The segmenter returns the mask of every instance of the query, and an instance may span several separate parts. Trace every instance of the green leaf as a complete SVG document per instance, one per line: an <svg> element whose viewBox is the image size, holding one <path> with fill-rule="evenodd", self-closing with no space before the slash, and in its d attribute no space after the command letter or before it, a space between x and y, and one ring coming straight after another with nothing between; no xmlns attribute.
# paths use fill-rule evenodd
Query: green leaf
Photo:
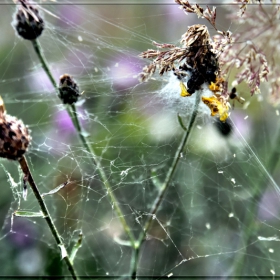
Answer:
<svg viewBox="0 0 280 280"><path fill-rule="evenodd" d="M15 211L13 214L14 216L19 217L27 217L31 218L34 217L39 217L43 218L45 217L42 212L38 212L24 211Z"/></svg>
<svg viewBox="0 0 280 280"><path fill-rule="evenodd" d="M152 182L157 189L161 189L162 183L158 178L158 176L156 170L157 169L152 169L151 172L151 178Z"/></svg>
<svg viewBox="0 0 280 280"><path fill-rule="evenodd" d="M121 238L115 237L114 236L114 241L119 244L125 246L131 247L132 246L130 241L119 239Z"/></svg>
<svg viewBox="0 0 280 280"><path fill-rule="evenodd" d="M183 123L181 116L179 114L177 115L178 121L182 129L186 131L187 130L184 124Z"/></svg>
<svg viewBox="0 0 280 280"><path fill-rule="evenodd" d="M59 186L52 190L46 193L43 193L41 196L43 197L47 195L51 195L56 193L69 184L74 182L76 181L70 181L68 180L62 184L59 185Z"/></svg>
<svg viewBox="0 0 280 280"><path fill-rule="evenodd" d="M73 264L74 262L74 260L77 253L80 248L81 248L83 239L83 234L80 230L78 238L75 243L70 254L70 260Z"/></svg>

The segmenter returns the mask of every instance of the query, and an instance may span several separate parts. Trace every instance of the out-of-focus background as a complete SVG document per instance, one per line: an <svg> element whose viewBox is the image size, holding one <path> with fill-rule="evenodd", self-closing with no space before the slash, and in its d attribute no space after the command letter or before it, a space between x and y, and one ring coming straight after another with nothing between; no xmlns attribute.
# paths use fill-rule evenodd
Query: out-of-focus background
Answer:
<svg viewBox="0 0 280 280"><path fill-rule="evenodd" d="M125 219L137 238L140 234L159 191L153 182L163 180L178 148L183 131L176 116L181 114L183 122L187 124L192 107L191 102L178 98L180 91L178 82L174 82L174 94L162 90L170 78L167 74L161 78L157 76L146 83L140 84L137 76L149 62L137 56L146 49L156 49L152 41L180 45L180 38L191 24L206 24L212 36L217 33L205 20L191 14L187 15L171 1L157 1L152 3L139 1L112 3L45 2L39 3L46 27L39 40L54 77L58 80L63 73L71 74L84 93L78 105L78 112L84 129L104 168ZM279 183L278 145L275 141L279 127L279 111L269 101L270 81L261 85L261 94L251 96L245 84L238 85L236 92L246 100L242 105L235 99L231 113L231 133L225 136L207 107L198 119L190 140L181 156L180 162L141 249L137 275L212 276L230 275L271 276L280 274L279 223L280 202L279 191L272 182ZM12 24L16 7L11 0L0 5L1 44L0 53L0 89L8 113L22 119L31 129L32 143L26 155L36 182L41 192L47 192L69 180L70 184L57 193L44 197L68 251L70 251L82 230L84 242L77 254L74 265L79 275L128 275L132 249L124 244L127 238L97 171L80 142L65 109L43 70L30 42L17 37ZM16 162L1 159L0 178L1 185L0 206L0 252L1 276L67 275L68 273L44 219L16 217L12 215L17 209L38 212L39 208L29 187L27 201L22 200L22 175ZM248 36L235 44L243 44L250 40L267 55L274 68L278 61L271 58L279 37L268 43L258 41L261 36L270 32L271 39L275 36L266 20L273 15L275 7L264 4L261 8L264 16L259 35ZM249 27L229 16L238 12L238 6L220 2L217 6L217 28L235 34ZM232 67L227 78L230 88L236 70ZM259 13L258 6L248 6L246 13ZM266 166L271 178L264 172Z"/></svg>

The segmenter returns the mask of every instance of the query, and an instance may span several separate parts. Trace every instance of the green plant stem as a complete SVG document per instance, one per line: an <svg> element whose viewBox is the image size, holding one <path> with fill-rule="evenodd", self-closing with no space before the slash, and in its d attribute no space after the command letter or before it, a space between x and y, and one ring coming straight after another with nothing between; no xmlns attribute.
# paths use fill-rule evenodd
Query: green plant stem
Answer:
<svg viewBox="0 0 280 280"><path fill-rule="evenodd" d="M40 61L44 70L49 78L52 84L56 90L58 90L55 79L53 77L47 63L45 58L44 57L42 53L41 48L37 40L33 40L31 41L36 53L37 54Z"/></svg>
<svg viewBox="0 0 280 280"><path fill-rule="evenodd" d="M88 153L89 153L93 156L91 158L99 173L101 177L107 192L108 193L113 204L120 221L122 224L124 229L128 236L130 240L131 245L134 249L135 245L135 242L134 237L129 227L119 206L116 198L109 183L108 179L104 170L98 158L92 148L88 143L82 131L80 123L77 114L75 105L71 105L71 107L73 115L73 119L72 119L80 137L80 139Z"/></svg>
<svg viewBox="0 0 280 280"><path fill-rule="evenodd" d="M50 229L52 234L55 239L57 244L60 248L63 258L71 275L74 280L78 279L77 275L75 271L72 263L67 253L66 249L60 236L50 215L46 205L40 193L39 189L38 189L31 173L27 162L25 157L23 156L19 161L20 165L25 177L28 181L40 207L46 221Z"/></svg>
<svg viewBox="0 0 280 280"><path fill-rule="evenodd" d="M247 244L249 244L250 239L253 234L256 222L255 216L257 213L259 202L262 196L262 191L261 193L262 187L270 180L276 190L276 191L280 191L278 186L270 174L274 172L279 162L280 157L280 151L279 147L280 141L280 127L278 127L278 131L274 141L274 145L268 157L266 165L267 167L265 168L244 138L245 144L249 151L255 158L263 172L267 177L262 177L257 183L253 191L254 195L251 199L252 201L252 207L246 211L245 219L243 223L245 227L239 242L239 247L246 248ZM233 264L233 270L234 276L242 276L242 274L246 252L244 254L240 254L239 257L236 257Z"/></svg>
<svg viewBox="0 0 280 280"><path fill-rule="evenodd" d="M180 156L183 151L186 144L193 129L198 112L198 109L200 101L200 94L197 92L194 106L192 114L188 124L182 138L180 143L177 149L172 163L168 171L164 181L162 184L157 197L151 209L151 213L148 219L145 224L142 232L139 237L138 242L135 248L134 259L135 261L134 266L131 270L132 279L136 277L137 270L137 266L139 259L139 252L143 243L145 235L151 226L156 213L164 197L169 185L177 166L180 159Z"/></svg>
<svg viewBox="0 0 280 280"><path fill-rule="evenodd" d="M135 248L135 240L133 235L129 227L119 206L116 198L113 192L105 172L93 149L89 144L82 130L80 122L77 113L75 104L74 104L67 107L67 111L70 116L75 128L84 147L88 153L92 156L91 158L102 179L106 190L109 195L119 219L122 224L125 231L129 238L132 247ZM41 48L37 40L33 40L32 43L36 53L38 56L43 68L45 71L56 91L59 91L55 80L42 53Z"/></svg>

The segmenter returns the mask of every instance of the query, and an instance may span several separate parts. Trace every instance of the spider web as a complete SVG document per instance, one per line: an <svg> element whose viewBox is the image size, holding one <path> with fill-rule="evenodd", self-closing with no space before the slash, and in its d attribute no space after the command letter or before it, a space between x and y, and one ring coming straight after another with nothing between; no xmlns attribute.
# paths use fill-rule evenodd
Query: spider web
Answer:
<svg viewBox="0 0 280 280"><path fill-rule="evenodd" d="M163 182L179 145L183 132L177 118L178 112L182 117L182 121L187 124L193 105L191 98L181 98L179 83L172 75L154 78L147 83L139 84L137 76L148 62L138 57L139 53L152 47L152 41L177 44L189 25L206 22L191 15L186 16L171 0L147 5L137 3L103 4L61 2L57 3L42 3L42 7L54 15L42 11L46 24L46 29L39 40L54 77L58 80L60 75L68 73L74 77L84 94L78 105L78 113L84 130L104 169L125 219L136 238L141 234L146 220L152 215L151 208L159 192L156 182ZM190 140L181 155L179 164L141 247L136 275L154 277L247 275L254 276L268 276L279 275L279 193L276 184L280 181L276 165L270 178L259 162L266 163L275 150L273 142L279 122L279 112L266 102L266 93L264 88L262 95L250 97L246 90L240 93L248 102L246 108L237 102L231 114L231 120L234 124L232 133L226 137L219 132L208 108L202 104L200 108L200 114ZM91 156L82 146L64 107L61 103L42 68L30 43L17 37L11 24L15 6L6 1L1 7L1 95L5 102L8 113L22 119L30 128L33 140L27 156L35 180L41 192L46 193L65 183L59 191L44 197L56 225L69 252L82 231L83 243L76 256L74 266L78 274L84 276L120 276L129 274L133 249L127 243L127 237L118 216L96 168L92 163ZM1 210L0 259L3 276L20 275L67 275L54 240L44 220L39 218L12 217L13 211L20 209L39 212L38 205L30 189L26 201L22 199L22 175L16 163L1 158ZM220 5L217 9L218 25L237 30L226 17L230 9L238 6Z"/></svg>

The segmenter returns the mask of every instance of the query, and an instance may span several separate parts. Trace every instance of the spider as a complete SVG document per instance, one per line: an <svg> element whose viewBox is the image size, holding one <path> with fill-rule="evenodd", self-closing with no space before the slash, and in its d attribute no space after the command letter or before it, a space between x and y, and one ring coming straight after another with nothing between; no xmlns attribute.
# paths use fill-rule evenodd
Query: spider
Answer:
<svg viewBox="0 0 280 280"><path fill-rule="evenodd" d="M243 104L245 100L244 98L238 96L236 92L236 88L234 87L233 87L229 95L229 97L232 101L233 99L233 102L232 106L234 109L234 102L236 99L239 103Z"/></svg>

